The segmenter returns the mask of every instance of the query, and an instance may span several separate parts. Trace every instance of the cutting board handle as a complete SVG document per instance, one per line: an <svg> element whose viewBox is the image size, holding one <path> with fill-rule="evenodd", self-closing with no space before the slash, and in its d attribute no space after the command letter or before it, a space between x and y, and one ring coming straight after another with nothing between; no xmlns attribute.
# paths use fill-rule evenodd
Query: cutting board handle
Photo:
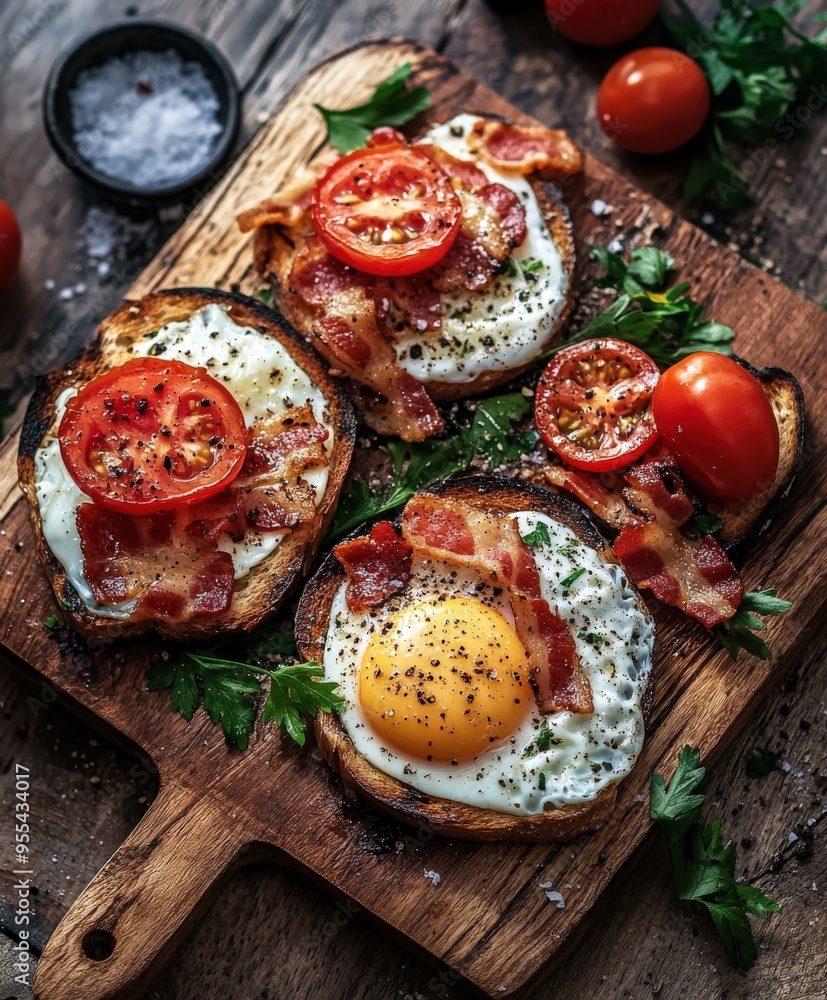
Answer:
<svg viewBox="0 0 827 1000"><path fill-rule="evenodd" d="M169 957L207 900L209 891L229 869L238 866L244 846L240 823L208 796L173 785L164 785L153 804L123 846L116 852L71 907L48 942L39 961L34 986L36 1000L127 1000L144 994L150 982Z"/></svg>

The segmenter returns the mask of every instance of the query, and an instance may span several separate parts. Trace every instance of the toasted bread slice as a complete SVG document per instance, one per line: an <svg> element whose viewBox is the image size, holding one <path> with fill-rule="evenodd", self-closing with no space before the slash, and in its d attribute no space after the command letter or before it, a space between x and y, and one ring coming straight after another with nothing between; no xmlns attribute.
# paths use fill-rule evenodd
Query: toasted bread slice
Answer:
<svg viewBox="0 0 827 1000"><path fill-rule="evenodd" d="M84 636L107 640L144 633L153 627L152 622L107 617L89 608L67 578L67 574L44 540L36 491L35 452L54 425L57 397L67 388L83 384L103 372L130 359L129 344L172 322L183 321L211 302L230 308L231 318L240 326L248 326L277 339L323 393L336 433L330 459L328 484L313 521L301 524L282 540L274 552L236 583L231 608L223 614L203 616L178 624L157 623L159 633L173 639L209 638L221 633L252 630L277 611L282 602L308 571L333 516L352 453L355 436L355 416L340 382L329 377L326 365L279 316L251 298L212 289L186 288L156 292L136 302L127 302L100 324L97 340L68 365L50 372L40 383L28 407L22 433L18 461L20 483L30 505L37 550L56 595L73 627Z"/></svg>
<svg viewBox="0 0 827 1000"><path fill-rule="evenodd" d="M744 503L708 503L708 510L722 519L723 526L716 537L726 549L733 549L750 543L766 531L780 504L789 492L801 456L804 437L804 400L800 385L792 374L779 368L755 369L743 360L738 359L740 364L758 379L768 398L778 423L780 439L779 462L774 481L764 492Z"/></svg>
<svg viewBox="0 0 827 1000"><path fill-rule="evenodd" d="M611 813L616 796L616 785L607 785L593 801L545 811L538 815L520 816L456 802L425 794L382 772L357 751L336 715L319 713L315 727L317 742L326 761L340 774L346 793L351 797L361 796L376 808L411 824L445 836L474 840L554 841L567 839L602 825ZM497 515L527 510L541 512L569 527L580 538L603 555L611 555L582 505L538 487L501 477L475 476L434 484L428 491L469 503ZM332 603L346 576L337 560L330 553L304 590L296 615L296 635L301 657L323 663ZM647 723L653 706L651 677L644 698L644 716Z"/></svg>
<svg viewBox="0 0 827 1000"><path fill-rule="evenodd" d="M314 338L312 310L290 286L289 278L295 258L312 232L311 228L289 228L270 224L256 228L253 247L256 271L273 286L276 301L287 320L310 341ZM570 217L559 188L535 175L530 180L546 226L561 255L562 262L564 306L543 340L537 342L535 358L558 342L570 315L574 300L575 250ZM430 396L436 401L457 399L482 394L515 378L530 366L534 359L514 367L482 373L472 380L465 382L451 382L431 380L422 383ZM429 335L440 337L438 332Z"/></svg>

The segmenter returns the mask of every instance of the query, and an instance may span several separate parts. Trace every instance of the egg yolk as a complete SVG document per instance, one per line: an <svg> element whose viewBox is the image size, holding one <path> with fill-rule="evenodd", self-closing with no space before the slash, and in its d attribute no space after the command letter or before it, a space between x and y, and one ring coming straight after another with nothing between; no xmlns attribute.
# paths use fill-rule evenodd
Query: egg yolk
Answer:
<svg viewBox="0 0 827 1000"><path fill-rule="evenodd" d="M454 597L439 602L429 601L410 606L393 615L372 635L361 665L359 688L360 703L371 728L389 745L406 754L428 760L450 762L473 757L505 739L519 726L534 696L526 677L526 653L516 631L498 611L470 598Z"/></svg>

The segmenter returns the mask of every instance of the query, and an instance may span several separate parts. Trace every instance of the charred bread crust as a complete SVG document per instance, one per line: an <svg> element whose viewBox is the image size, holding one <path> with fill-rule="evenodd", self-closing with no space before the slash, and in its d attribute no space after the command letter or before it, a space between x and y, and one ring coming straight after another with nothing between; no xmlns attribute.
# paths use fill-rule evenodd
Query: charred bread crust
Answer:
<svg viewBox="0 0 827 1000"><path fill-rule="evenodd" d="M792 374L780 368L755 369L742 359L735 359L747 370L758 379L767 396L777 420L780 438L779 463L775 479L765 491L745 503L724 504L711 502L707 505L709 511L722 519L723 526L716 536L722 545L729 550L737 550L751 543L767 530L781 503L789 493L802 454L804 438L804 399L800 385Z"/></svg>
<svg viewBox="0 0 827 1000"><path fill-rule="evenodd" d="M471 382L456 383L428 381L422 383L429 395L436 401L452 400L482 394L510 381L528 369L537 356L550 349L560 340L574 305L575 283L575 246L570 215L559 188L535 175L529 178L546 225L561 255L563 272L566 282L564 307L545 339L538 344L534 358L526 364L496 372L484 372ZM312 343L313 337L313 311L290 286L289 279L294 259L310 232L299 232L277 225L266 225L256 229L253 244L255 268L261 277L272 285L277 303L287 320ZM499 116L478 115L502 121Z"/></svg>
<svg viewBox="0 0 827 1000"><path fill-rule="evenodd" d="M26 411L18 457L19 481L30 507L37 551L56 596L74 629L84 636L107 640L142 634L156 627L159 634L172 639L207 639L219 634L251 631L276 612L289 593L307 573L334 514L342 484L348 469L354 444L356 423L353 409L340 382L330 377L325 363L280 316L251 298L214 289L184 288L155 292L137 301L127 301L101 323L97 339L70 364L54 370L41 380ZM231 608L223 614L206 616L176 625L105 618L88 608L67 578L65 571L45 542L35 488L34 454L53 423L57 396L69 386L81 384L128 359L127 347L134 340L171 322L182 321L211 302L231 307L233 320L275 337L310 376L324 395L337 436L330 457L328 485L314 520L289 533L271 556L236 584Z"/></svg>
<svg viewBox="0 0 827 1000"><path fill-rule="evenodd" d="M455 802L423 793L378 770L357 751L336 715L318 713L315 726L316 740L325 759L340 776L347 795L367 800L373 807L404 822L446 836L471 840L557 841L570 838L603 825L612 811L617 793L615 784L606 787L592 802L567 806L531 816L519 816ZM584 542L604 554L609 550L584 508L575 501L521 481L492 476L477 476L443 481L422 491L448 496L501 515L524 510L539 511L565 524ZM331 552L304 589L296 614L296 636L301 658L323 663L326 638L329 627L332 603L344 579L343 570ZM648 725L652 701L651 679L644 698L644 717ZM353 537L364 532L364 528L354 533Z"/></svg>

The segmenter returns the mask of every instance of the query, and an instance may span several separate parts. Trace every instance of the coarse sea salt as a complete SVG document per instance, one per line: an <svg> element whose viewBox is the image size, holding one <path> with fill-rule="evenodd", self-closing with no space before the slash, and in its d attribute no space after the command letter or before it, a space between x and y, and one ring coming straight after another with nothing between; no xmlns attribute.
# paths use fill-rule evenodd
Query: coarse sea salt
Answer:
<svg viewBox="0 0 827 1000"><path fill-rule="evenodd" d="M154 188L180 181L204 163L211 153L222 130L218 117L220 105L215 90L200 63L183 60L180 54L171 49L163 52L140 51L117 57L81 73L69 95L74 140L79 152L95 169L116 180L129 182L137 188Z"/></svg>

